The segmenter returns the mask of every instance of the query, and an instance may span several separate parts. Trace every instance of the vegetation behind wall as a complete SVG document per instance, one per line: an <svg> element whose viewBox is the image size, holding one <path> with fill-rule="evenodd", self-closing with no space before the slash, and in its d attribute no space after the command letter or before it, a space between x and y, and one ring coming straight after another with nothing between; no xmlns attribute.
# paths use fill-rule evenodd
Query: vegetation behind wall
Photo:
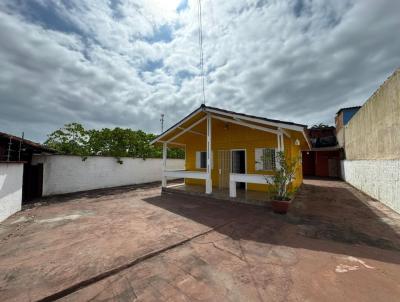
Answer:
<svg viewBox="0 0 400 302"><path fill-rule="evenodd" d="M157 136L150 133L146 133L141 130L124 129L117 127L113 129L105 128L99 130L95 129L85 129L80 123L70 123L48 135L45 145L56 150L62 154L72 155L76 155L84 157L89 156L112 156L118 158L122 157L143 158L162 158L162 148L157 146L150 145L150 142ZM185 157L183 149L168 149L168 158L182 159Z"/></svg>

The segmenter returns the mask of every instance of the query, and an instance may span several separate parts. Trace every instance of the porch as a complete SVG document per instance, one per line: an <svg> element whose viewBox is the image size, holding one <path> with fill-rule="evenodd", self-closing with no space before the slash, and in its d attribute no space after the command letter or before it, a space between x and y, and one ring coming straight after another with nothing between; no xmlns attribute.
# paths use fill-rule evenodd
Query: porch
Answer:
<svg viewBox="0 0 400 302"><path fill-rule="evenodd" d="M280 152L285 153L288 159L294 158L300 154L300 150L308 148L308 142L304 133L304 126L292 123L251 116L206 106L202 106L191 114L154 139L152 143L162 144L163 148L162 187L166 188L168 179L184 178L187 188L195 188L195 193L201 189L207 194L211 195L217 188L216 196L224 195L224 199L239 198L253 193L236 192L239 182L245 188L244 192L251 190L261 191L260 195L265 197L268 183L273 180L274 171L279 168L280 163L276 154ZM178 147L185 150L185 170L166 170L168 147ZM296 188L301 184L302 178L301 170L298 170L294 182ZM201 185L194 187L190 185Z"/></svg>
<svg viewBox="0 0 400 302"><path fill-rule="evenodd" d="M250 204L259 206L270 207L270 200L267 192L256 191L252 191L241 188L236 189L236 197L230 197L229 193L229 189L223 188L213 187L212 194L206 194L205 191L204 186L200 185L190 185L183 183L178 183L172 184L162 188L162 192L167 194L171 193L176 194L181 194L188 195L196 197L205 197L223 201L228 201L238 203Z"/></svg>
<svg viewBox="0 0 400 302"><path fill-rule="evenodd" d="M219 199L224 199L240 201L247 203L258 203L266 200L267 193L259 191L247 191L247 184L265 184L273 180L273 176L260 174L249 174L229 173L227 181L229 185L228 187L224 187L221 182L220 187L213 186L207 190L207 179L209 176L206 172L179 170L163 170L163 183L162 188L168 188L168 191L177 190L182 193L182 192L198 194L201 193L206 193L200 195L211 195ZM183 183L178 185L174 184L167 187L167 178L171 178L175 179L182 178L186 181L186 179L198 179L206 181L206 186L202 185L196 185ZM237 187L239 183L244 184L244 188L241 189ZM245 202L247 201L253 201L251 202Z"/></svg>

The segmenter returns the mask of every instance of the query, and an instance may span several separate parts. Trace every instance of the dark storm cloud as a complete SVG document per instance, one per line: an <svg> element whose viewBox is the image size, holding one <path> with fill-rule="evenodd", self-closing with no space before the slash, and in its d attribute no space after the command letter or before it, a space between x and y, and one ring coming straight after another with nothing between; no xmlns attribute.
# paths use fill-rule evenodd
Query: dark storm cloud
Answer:
<svg viewBox="0 0 400 302"><path fill-rule="evenodd" d="M7 0L0 3L0 103L0 130L18 134L23 130L29 138L43 141L48 133L68 122L77 121L88 127L132 127L155 132L159 131L159 114L165 112L167 127L200 105L202 99L198 65L197 10L196 1L163 1L159 0L115 1L76 0L51 2L40 0L33 0L29 2ZM362 104L400 63L400 40L394 36L400 26L400 2L395 0L323 1L292 0L284 1L233 0L229 1L203 1L204 50L207 79L206 96L207 104L252 114L310 124L324 122L333 123L334 113L341 107Z"/></svg>

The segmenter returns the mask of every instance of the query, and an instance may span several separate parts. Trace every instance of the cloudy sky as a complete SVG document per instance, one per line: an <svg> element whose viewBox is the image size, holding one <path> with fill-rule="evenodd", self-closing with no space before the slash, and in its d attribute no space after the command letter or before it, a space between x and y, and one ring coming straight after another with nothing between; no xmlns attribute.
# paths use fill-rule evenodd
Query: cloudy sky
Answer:
<svg viewBox="0 0 400 302"><path fill-rule="evenodd" d="M160 129L160 113L165 113L167 127L200 105L202 101L198 41L197 0L1 0L0 8L0 131L18 134L24 131L27 138L44 142L47 134L69 122L75 121L94 128L121 126L158 133ZM362 104L400 64L400 40L398 36L400 25L400 1L396 0L264 0L202 0L207 104L231 110L312 125L318 122L333 123L334 114L340 107Z"/></svg>

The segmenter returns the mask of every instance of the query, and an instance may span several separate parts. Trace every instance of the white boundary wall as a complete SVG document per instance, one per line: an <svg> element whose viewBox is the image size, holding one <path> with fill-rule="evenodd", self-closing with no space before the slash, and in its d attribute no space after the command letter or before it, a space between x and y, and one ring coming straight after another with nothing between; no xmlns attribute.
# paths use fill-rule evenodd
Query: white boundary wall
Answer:
<svg viewBox="0 0 400 302"><path fill-rule="evenodd" d="M23 169L23 163L0 163L0 222L4 220L8 217L15 213L21 210L22 198Z"/></svg>
<svg viewBox="0 0 400 302"><path fill-rule="evenodd" d="M345 181L374 198L380 201L400 214L400 160L345 160L341 162L342 177Z"/></svg>
<svg viewBox="0 0 400 302"><path fill-rule="evenodd" d="M120 165L115 157L108 157L92 156L83 161L81 156L57 155L40 155L33 158L32 164L43 163L43 196L75 192L103 188L160 181L162 173L162 159L156 159L120 158L124 162ZM184 169L185 164L184 160L176 159L167 159L167 169Z"/></svg>

